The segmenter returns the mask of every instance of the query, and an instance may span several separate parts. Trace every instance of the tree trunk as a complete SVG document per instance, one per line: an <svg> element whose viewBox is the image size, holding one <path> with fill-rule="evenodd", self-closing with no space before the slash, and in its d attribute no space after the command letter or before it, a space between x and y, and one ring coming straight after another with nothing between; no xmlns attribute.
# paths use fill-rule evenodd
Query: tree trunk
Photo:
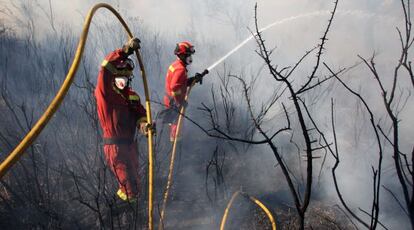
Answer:
<svg viewBox="0 0 414 230"><path fill-rule="evenodd" d="M305 223L304 225L305 218L304 213L299 212L299 224L300 230L304 230L304 227Z"/></svg>

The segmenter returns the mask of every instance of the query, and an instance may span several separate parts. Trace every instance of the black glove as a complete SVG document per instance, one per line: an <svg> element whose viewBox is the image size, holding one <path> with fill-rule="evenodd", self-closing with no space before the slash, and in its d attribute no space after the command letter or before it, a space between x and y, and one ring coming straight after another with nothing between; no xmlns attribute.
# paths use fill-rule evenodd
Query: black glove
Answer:
<svg viewBox="0 0 414 230"><path fill-rule="evenodd" d="M147 129L151 129L152 132L155 137L156 135L156 123L154 120L152 124L148 124L147 122Z"/></svg>
<svg viewBox="0 0 414 230"><path fill-rule="evenodd" d="M131 55L135 50L140 49L140 43L141 41L137 38L135 37L131 39L128 42L123 45L123 50L127 55Z"/></svg>
<svg viewBox="0 0 414 230"><path fill-rule="evenodd" d="M144 122L140 123L139 128L140 132L147 137L148 137L148 133L150 129L155 137L156 133L156 124L154 120L152 124L151 124Z"/></svg>
<svg viewBox="0 0 414 230"><path fill-rule="evenodd" d="M202 84L202 81L203 75L199 73L196 73L194 77L190 77L187 81L187 86L190 86L195 84L198 83Z"/></svg>

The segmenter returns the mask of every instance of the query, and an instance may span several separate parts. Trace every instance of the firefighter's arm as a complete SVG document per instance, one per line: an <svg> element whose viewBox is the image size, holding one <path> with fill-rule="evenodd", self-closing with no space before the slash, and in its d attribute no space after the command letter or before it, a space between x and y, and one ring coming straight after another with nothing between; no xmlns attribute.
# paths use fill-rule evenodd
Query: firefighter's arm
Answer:
<svg viewBox="0 0 414 230"><path fill-rule="evenodd" d="M116 71L115 66L116 64L127 57L122 51L121 49L117 49L108 54L102 62L101 65L101 73L104 86L104 94L108 94L113 92L114 71Z"/></svg>
<svg viewBox="0 0 414 230"><path fill-rule="evenodd" d="M117 96L115 91L113 82L113 78L106 70L102 68L99 73L96 86L95 95L110 104L119 104L126 103L121 101L120 102L121 97Z"/></svg>
<svg viewBox="0 0 414 230"><path fill-rule="evenodd" d="M98 79L98 83L100 81L102 82L100 87L103 95L106 100L111 103L116 104L122 104L124 103L121 99L117 94L120 94L119 90L115 87L114 83L114 79L115 75L119 72L115 67L118 63L126 59L127 55L120 49L116 49L107 55L101 65L100 74L101 79Z"/></svg>
<svg viewBox="0 0 414 230"><path fill-rule="evenodd" d="M102 74L100 74L100 79L98 79L98 83L97 87L99 87L102 94L102 95L108 103L116 105L123 105L126 103L124 99L117 94L120 94L119 90L115 87L114 82L114 77L109 73L105 70L102 69ZM99 81L103 81L100 84Z"/></svg>
<svg viewBox="0 0 414 230"><path fill-rule="evenodd" d="M171 94L174 100L177 105L182 105L184 101L185 93L185 91L184 90L187 84L187 81L185 71L184 69L177 69L174 73L174 74L171 81Z"/></svg>

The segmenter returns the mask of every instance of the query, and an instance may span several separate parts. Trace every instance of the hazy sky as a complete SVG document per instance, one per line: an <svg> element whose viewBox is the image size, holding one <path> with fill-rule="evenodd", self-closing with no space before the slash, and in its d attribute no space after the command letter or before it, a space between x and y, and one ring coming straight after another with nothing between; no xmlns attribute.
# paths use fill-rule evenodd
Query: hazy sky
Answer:
<svg viewBox="0 0 414 230"><path fill-rule="evenodd" d="M165 36L173 43L183 39L205 41L212 40L229 50L250 35L248 28L253 29L254 6L256 2L251 0L173 0L139 0L107 0L107 2L116 7L127 20L131 17L138 18L143 25ZM395 41L396 35L394 22L401 21L400 0L347 0L339 2L338 11L330 37L329 48L335 55L335 61L348 64L354 61L357 54L369 55L375 52L384 53L384 49L394 50L400 45ZM299 17L269 30L266 34L269 47L284 47L279 52L295 60L307 50L317 43L329 17L328 12L333 8L333 2L324 0L296 0L282 1L258 0L258 7L259 25L262 27L279 20L307 14L314 12L325 12L317 16ZM24 0L18 1L2 0L2 8L6 7L10 10L5 10L11 17L0 14L8 22L15 23L14 16L18 15L14 7L24 4L29 8L28 12L32 12L35 25L40 32L37 37L52 31L48 20L53 16L55 27L71 27L75 34L79 34L86 14L93 5L102 1L94 0L74 0L70 1L46 0ZM104 17L95 18L95 20L106 20L113 21L113 16L103 10L97 14ZM24 21L17 25L13 26L15 31L19 31L28 24ZM283 59L288 65L291 60ZM205 60L210 64L214 60Z"/></svg>
<svg viewBox="0 0 414 230"><path fill-rule="evenodd" d="M229 50L250 35L248 28L253 29L254 6L256 2L251 0L173 0L142 0L138 1L128 0L107 0L107 2L116 7L127 20L132 17L140 19L144 26L165 36L173 43L183 39L204 41L212 40ZM368 55L374 52L383 53L385 48L391 52L400 46L395 42L396 34L395 28L396 22L400 22L401 17L400 0L347 0L339 2L338 9L328 46L329 50L335 54L335 61L348 64L354 61L357 54ZM299 17L269 30L266 34L269 47L284 47L279 52L295 60L307 50L317 43L329 17L328 12L333 8L333 2L324 0L296 0L282 1L258 0L258 7L259 25L262 27L279 20L316 12L325 12L317 16ZM51 6L55 27L71 27L75 34L79 34L82 26L84 17L92 6L101 1L95 0L74 0L70 1L46 0L24 0L18 1L2 0L2 5L10 10L5 10L11 17L0 14L6 21L15 23L14 16L18 14L11 2L17 7L23 3L31 9L35 25L40 32L38 38L52 30L49 22ZM95 19L113 21L113 16L103 10L97 14L103 16ZM27 22L22 22L14 27L15 31L20 31L21 27L27 26ZM292 60L282 59L288 64ZM206 62L212 63L213 59Z"/></svg>
<svg viewBox="0 0 414 230"><path fill-rule="evenodd" d="M222 36L228 34L234 34L232 26L238 26L247 33L246 26L252 26L253 18L253 9L256 1L248 0L241 1L237 0L176 0L172 1L168 0L142 0L138 1L132 0L108 0L102 2L107 2L120 9L121 12L131 17L138 17L147 25L158 29L164 33L183 33L190 28L207 36ZM331 1L319 0L308 1L300 0L279 1L263 0L257 1L259 12L259 19L262 25L265 25L281 19L315 11L321 11L331 10L333 5ZM40 6L49 12L49 1L51 3L55 18L58 22L77 27L81 26L83 21L82 16L85 16L88 10L95 4L102 1L94 0L74 0L70 1L46 0L21 0L34 8ZM351 10L358 10L383 16L394 16L400 13L399 1L395 0L348 0L339 2L338 10L344 11ZM2 0L2 5L7 6L13 10L9 0ZM13 1L15 5L19 5L19 1ZM42 14L42 11L36 10L37 14ZM209 33L202 33L206 31Z"/></svg>

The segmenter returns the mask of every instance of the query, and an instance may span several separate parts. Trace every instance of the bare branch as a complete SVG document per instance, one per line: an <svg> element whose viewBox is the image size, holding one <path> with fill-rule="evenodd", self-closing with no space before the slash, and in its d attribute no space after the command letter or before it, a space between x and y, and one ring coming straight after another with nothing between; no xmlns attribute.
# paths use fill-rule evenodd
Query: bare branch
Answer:
<svg viewBox="0 0 414 230"><path fill-rule="evenodd" d="M317 54L316 63L314 67L312 72L308 78L307 82L296 92L299 94L305 89L306 89L311 82L315 77L316 71L318 70L320 63L321 58L324 48L326 40L328 40L327 37L329 31L332 24L335 13L337 8L338 2L338 0L334 1L334 7L331 13L331 17L328 21L328 24L325 30L324 34L321 39L321 43L319 45L319 49Z"/></svg>

